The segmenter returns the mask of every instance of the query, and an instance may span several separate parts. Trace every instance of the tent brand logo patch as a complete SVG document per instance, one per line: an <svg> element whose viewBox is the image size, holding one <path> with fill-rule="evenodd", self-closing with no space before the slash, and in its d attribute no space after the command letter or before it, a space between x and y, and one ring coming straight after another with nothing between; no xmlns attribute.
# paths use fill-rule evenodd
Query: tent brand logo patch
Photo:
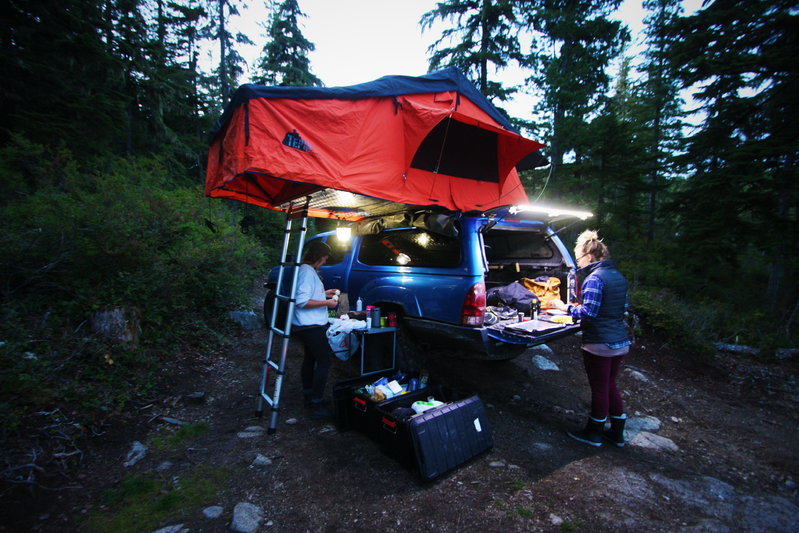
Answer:
<svg viewBox="0 0 799 533"><path fill-rule="evenodd" d="M282 142L285 145L295 149L308 152L312 151L311 147L308 143L303 140L295 128L292 132L287 132Z"/></svg>

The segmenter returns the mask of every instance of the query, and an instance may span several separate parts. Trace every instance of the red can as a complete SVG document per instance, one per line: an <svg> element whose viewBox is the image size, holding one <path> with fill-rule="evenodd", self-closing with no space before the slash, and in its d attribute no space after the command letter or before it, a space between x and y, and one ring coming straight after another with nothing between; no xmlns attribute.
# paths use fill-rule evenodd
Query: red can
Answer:
<svg viewBox="0 0 799 533"><path fill-rule="evenodd" d="M388 313L388 326L391 327L396 327L397 325L397 317L396 313L390 312L392 313Z"/></svg>

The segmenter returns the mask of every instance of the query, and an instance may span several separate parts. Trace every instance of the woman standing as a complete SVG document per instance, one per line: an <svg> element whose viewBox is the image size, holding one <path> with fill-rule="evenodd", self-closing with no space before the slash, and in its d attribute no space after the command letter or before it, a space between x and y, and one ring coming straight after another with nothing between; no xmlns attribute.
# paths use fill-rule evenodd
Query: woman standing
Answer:
<svg viewBox="0 0 799 533"><path fill-rule="evenodd" d="M327 378L334 355L328 341L326 333L328 322L328 310L336 307L338 301L331 298L337 290L333 289L325 290L317 271L327 260L330 254L330 247L320 240L313 240L303 254L303 259L298 271L295 305L292 321L292 332L302 341L304 348L304 357L301 369L301 375L305 405L311 407L311 418L329 418L334 415L327 406L324 395Z"/></svg>
<svg viewBox="0 0 799 533"><path fill-rule="evenodd" d="M592 446L601 446L603 438L618 447L624 446L623 432L626 419L621 395L616 382L624 357L628 353L631 342L627 333L624 320L628 299L626 279L615 267L605 244L600 240L596 231L586 230L578 236L575 248L575 255L578 267L586 276L581 288L582 294L582 304L565 304L559 300L552 300L548 306L567 312L571 316L582 321L582 354L591 392L591 412L586 426L583 430L567 433L574 439ZM611 424L609 431L603 431L609 415Z"/></svg>

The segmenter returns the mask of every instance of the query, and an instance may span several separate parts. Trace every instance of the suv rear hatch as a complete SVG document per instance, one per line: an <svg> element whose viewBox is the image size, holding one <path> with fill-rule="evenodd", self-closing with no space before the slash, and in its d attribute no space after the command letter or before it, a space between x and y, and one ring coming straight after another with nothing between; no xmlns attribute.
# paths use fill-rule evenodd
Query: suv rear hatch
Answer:
<svg viewBox="0 0 799 533"><path fill-rule="evenodd" d="M552 220L567 217L587 218L588 213L558 211L547 213L526 213L523 208L513 208L496 213L481 229L486 268L485 281L486 291L524 280L546 280L557 278L559 284L560 300L573 301L577 299L574 275L576 266L568 250L549 224ZM580 328L579 324L568 324L551 321L550 317L542 315L534 323L529 312L524 315L524 323L520 324L519 316L507 309L492 307L488 301L487 313L497 317L495 324L488 320L485 325L489 337L500 342L533 346L575 333Z"/></svg>

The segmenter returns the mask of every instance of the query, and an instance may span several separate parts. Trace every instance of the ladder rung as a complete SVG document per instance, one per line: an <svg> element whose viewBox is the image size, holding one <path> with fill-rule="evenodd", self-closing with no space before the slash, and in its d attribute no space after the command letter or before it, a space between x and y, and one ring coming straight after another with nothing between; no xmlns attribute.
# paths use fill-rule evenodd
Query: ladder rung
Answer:
<svg viewBox="0 0 799 533"><path fill-rule="evenodd" d="M263 399L270 407L274 405L272 398L266 393L261 393L261 396Z"/></svg>

